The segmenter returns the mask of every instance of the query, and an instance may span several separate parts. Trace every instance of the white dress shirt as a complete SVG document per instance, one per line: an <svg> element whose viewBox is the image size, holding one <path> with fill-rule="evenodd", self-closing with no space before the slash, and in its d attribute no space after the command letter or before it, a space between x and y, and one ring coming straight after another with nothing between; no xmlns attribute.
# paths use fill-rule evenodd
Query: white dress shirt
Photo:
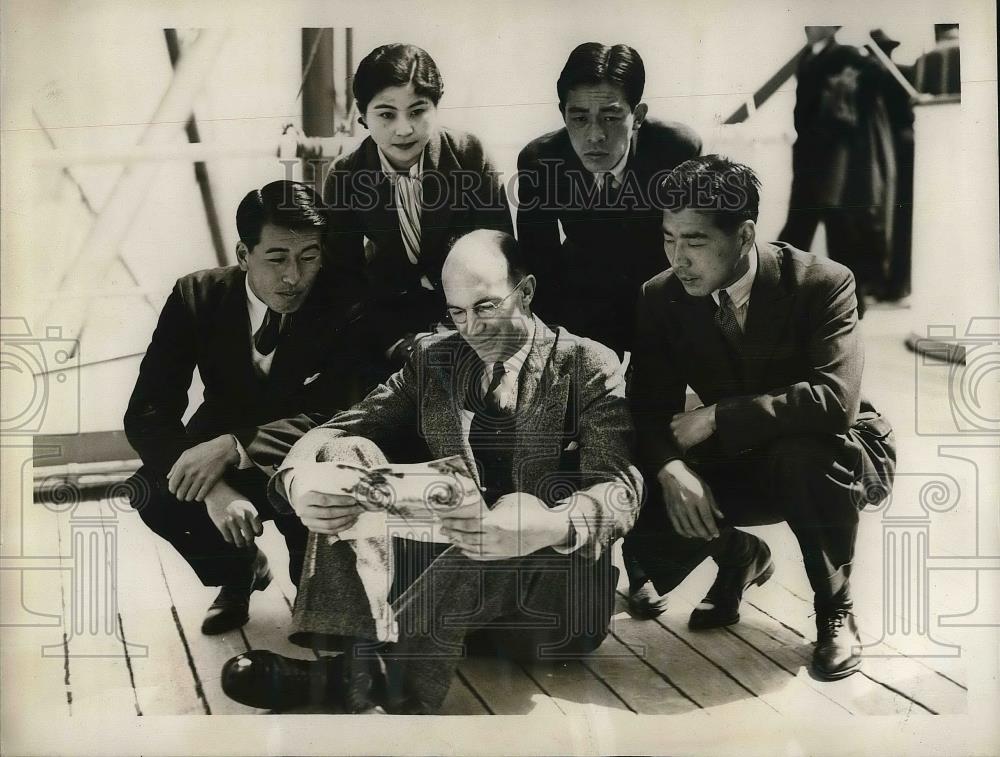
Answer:
<svg viewBox="0 0 1000 757"><path fill-rule="evenodd" d="M610 175L612 181L611 188L620 187L623 183L623 177L628 158L631 150L631 140L628 146L619 161L609 171L594 173L596 187L600 190L603 186L605 179Z"/></svg>
<svg viewBox="0 0 1000 757"><path fill-rule="evenodd" d="M733 284L724 288L731 299L740 329L744 331L748 311L750 295L758 267L758 256L756 244L748 254L749 264L748 270ZM716 304L719 304L719 290L714 290L711 295Z"/></svg>
<svg viewBox="0 0 1000 757"><path fill-rule="evenodd" d="M263 355L257 351L254 341L254 336L260 328L266 316L268 306L252 291L248 276L245 280L246 298L250 326L249 333L251 352L251 357L255 373L262 378L266 378L269 374L275 354L280 347L276 347L269 355ZM234 442L240 458L238 469L251 468L253 464L241 443L233 436ZM287 316L282 314L281 329L286 325Z"/></svg>

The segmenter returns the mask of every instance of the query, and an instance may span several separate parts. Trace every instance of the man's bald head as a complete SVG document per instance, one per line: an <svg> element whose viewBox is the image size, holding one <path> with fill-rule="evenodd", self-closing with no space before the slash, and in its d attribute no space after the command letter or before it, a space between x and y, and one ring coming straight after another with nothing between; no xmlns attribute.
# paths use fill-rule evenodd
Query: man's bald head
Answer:
<svg viewBox="0 0 1000 757"><path fill-rule="evenodd" d="M457 239L453 245L445 261L442 272L443 281L450 274L472 275L476 277L492 278L496 276L504 276L512 286L525 276L527 272L516 239L505 232L479 228Z"/></svg>
<svg viewBox="0 0 1000 757"><path fill-rule="evenodd" d="M535 281L533 276L527 275L516 240L508 234L491 230L476 230L461 237L453 245L443 265L442 283L449 312L458 330L485 362L502 359L517 351L527 332L526 324L531 318L530 304L534 293Z"/></svg>

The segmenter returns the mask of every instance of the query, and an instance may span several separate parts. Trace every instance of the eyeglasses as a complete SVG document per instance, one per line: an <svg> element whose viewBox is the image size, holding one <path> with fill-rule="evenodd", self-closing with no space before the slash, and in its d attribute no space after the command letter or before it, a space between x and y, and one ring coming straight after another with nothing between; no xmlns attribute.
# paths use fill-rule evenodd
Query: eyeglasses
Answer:
<svg viewBox="0 0 1000 757"><path fill-rule="evenodd" d="M478 304L470 308L447 307L447 317L450 322L461 325L466 323L468 319L467 314L469 310L473 311L477 318L488 319L494 317L500 310L503 305L522 285L527 277L523 277L518 283L508 294L498 301L489 301Z"/></svg>

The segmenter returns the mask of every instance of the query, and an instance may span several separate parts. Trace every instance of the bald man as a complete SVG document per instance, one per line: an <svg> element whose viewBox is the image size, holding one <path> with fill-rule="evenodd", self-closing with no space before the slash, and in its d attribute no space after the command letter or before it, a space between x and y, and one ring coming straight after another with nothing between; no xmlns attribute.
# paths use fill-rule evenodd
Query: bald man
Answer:
<svg viewBox="0 0 1000 757"><path fill-rule="evenodd" d="M294 446L271 483L275 507L294 510L311 533L305 570L294 612L293 643L345 652L341 656L310 663L256 650L228 661L223 671L223 686L231 697L246 704L274 709L322 703L362 712L379 706L389 712L426 714L438 711L466 647L523 660L572 658L594 650L607 635L617 582L608 547L634 524L642 482L632 460L633 435L621 365L611 349L545 324L530 312L537 282L526 270L515 238L502 232L478 230L457 240L441 271L448 317L457 331L422 340L405 366L358 404L305 435ZM460 454L481 488L483 504L470 517L442 519L448 543L435 547L382 536L366 545L364 571L372 570L372 555L379 555L396 628L386 640L372 614L359 573L360 555L348 542L329 539L355 524L362 508L353 498L312 491L295 477L296 467L314 461L341 460L373 466L387 463L386 451L410 435L421 438L427 460Z"/></svg>

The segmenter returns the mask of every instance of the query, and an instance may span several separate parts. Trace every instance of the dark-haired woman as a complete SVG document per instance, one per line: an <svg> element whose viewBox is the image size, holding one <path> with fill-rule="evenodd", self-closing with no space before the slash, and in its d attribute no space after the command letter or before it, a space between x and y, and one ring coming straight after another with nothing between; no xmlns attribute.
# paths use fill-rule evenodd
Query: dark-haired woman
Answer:
<svg viewBox="0 0 1000 757"><path fill-rule="evenodd" d="M323 198L331 212L326 251L332 269L360 275L365 283L371 311L377 317L385 354L394 364L405 355L414 334L430 330L445 312L439 274L451 240L478 227L513 232L506 195L493 166L475 136L439 127L436 112L444 89L440 72L429 54L416 46L398 43L377 47L362 60L353 79L353 91L360 114L359 122L371 133L356 150L338 160L326 180Z"/></svg>

